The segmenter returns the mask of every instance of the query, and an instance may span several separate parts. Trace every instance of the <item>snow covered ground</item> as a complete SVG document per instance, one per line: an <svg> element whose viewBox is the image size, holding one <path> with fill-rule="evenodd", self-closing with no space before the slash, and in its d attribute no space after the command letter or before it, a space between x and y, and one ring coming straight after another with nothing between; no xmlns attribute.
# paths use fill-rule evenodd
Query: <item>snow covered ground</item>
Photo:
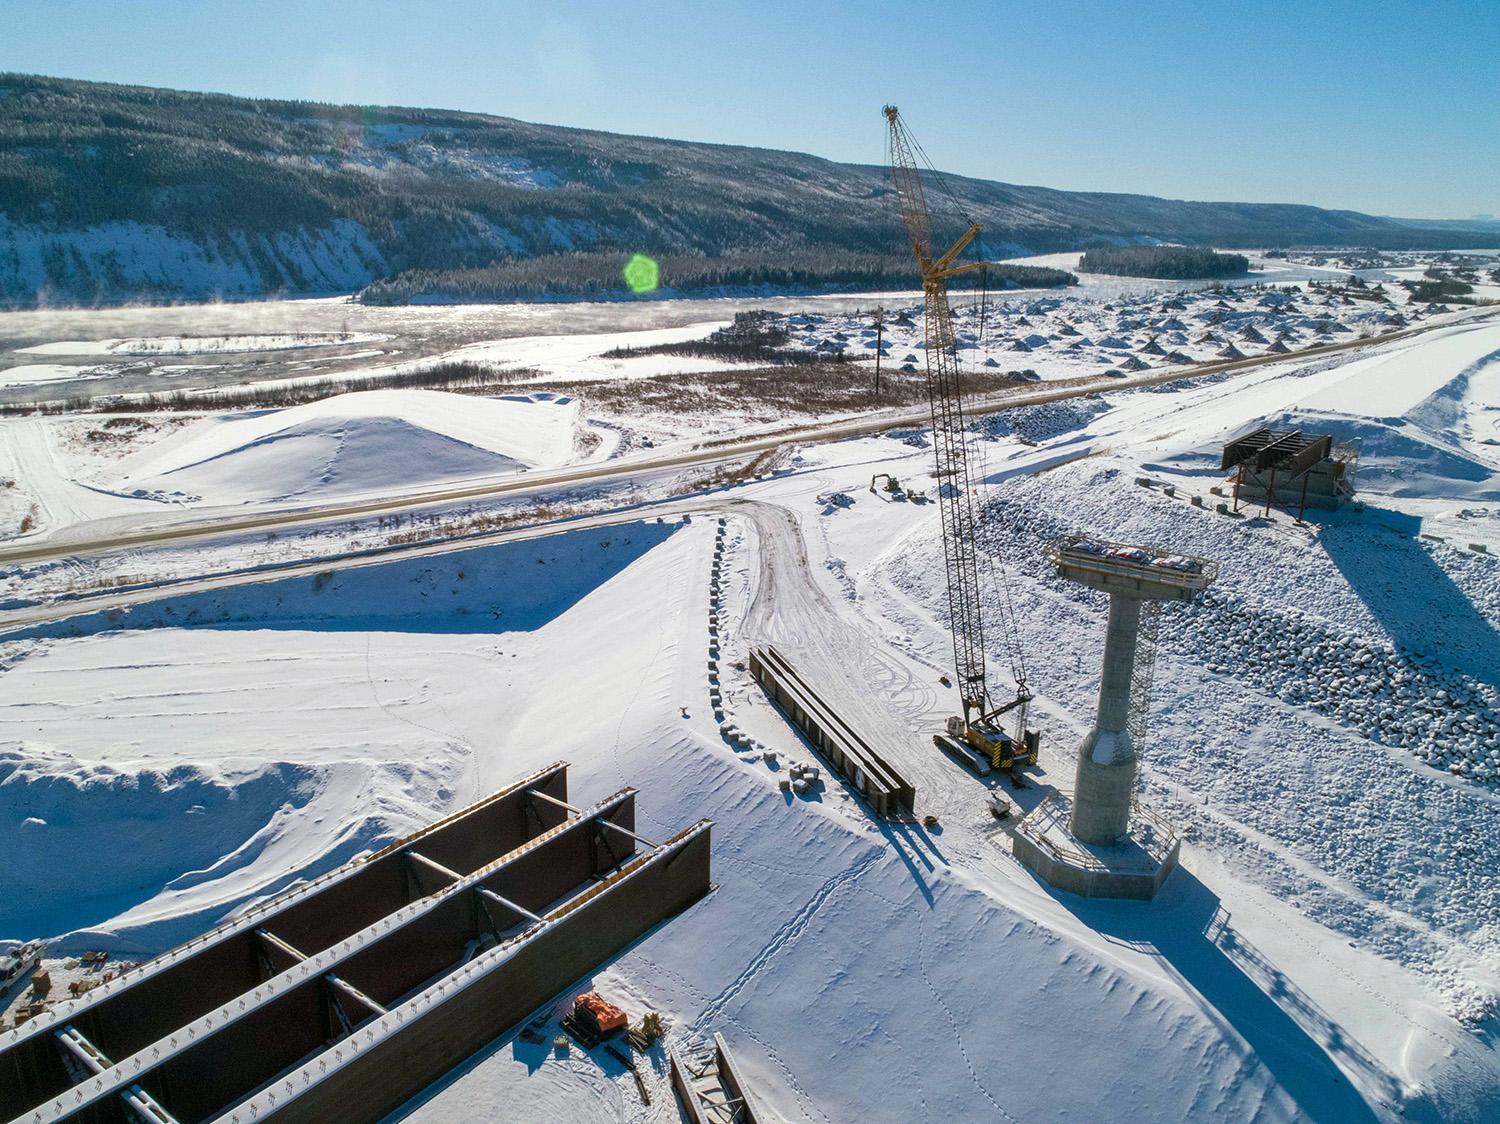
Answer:
<svg viewBox="0 0 1500 1124"><path fill-rule="evenodd" d="M993 307L964 306L955 310L955 333L962 361L1024 379L1055 379L1104 374L1122 375L1149 369L1275 353L1289 353L1322 343L1377 334L1430 315L1420 306L1409 307L1405 293L1395 286L1379 289L1337 291L1296 285L1272 272L1256 285L1280 285L1276 289L1237 284L1232 290L1201 282L1196 290L1163 291L1160 283L1137 279L1129 292L1119 292L1123 279L1083 275L1093 280L1077 290L1009 299L997 293ZM871 359L877 349L893 366L920 368L923 332L920 306L888 308L880 332L869 315L856 317L803 314L778 319L793 335L793 350Z"/></svg>
<svg viewBox="0 0 1500 1124"><path fill-rule="evenodd" d="M193 934L242 904L310 876L561 756L585 801L630 783L640 788L641 831L659 837L704 814L715 820L715 893L614 960L591 981L634 1012L663 1010L680 1044L722 1031L762 1097L786 1121L1043 1119L1490 1120L1500 1113L1500 834L1500 544L1481 554L1500 465L1500 326L1457 325L1373 350L1269 365L1182 387L1109 393L992 417L976 426L993 622L1007 569L1044 739L1042 764L1021 802L1071 786L1074 746L1090 723L1104 605L1049 574L1039 549L1057 533L1081 529L1219 558L1223 577L1203 602L1164 617L1144 797L1189 833L1182 867L1155 903L1093 903L1047 891L1011 859L1005 829L987 815L987 787L931 748L930 731L952 709L936 509L870 492L877 471L932 489L929 446L920 430L799 450L769 477L683 500L633 524L170 597L0 636L0 873L0 938L60 936L60 952L102 945L133 959ZM813 757L739 667L752 636L796 642L918 785L918 813L938 815L940 827L878 823L835 777L806 796L778 791L788 761ZM651 1071L649 1110L617 1065L502 1039L400 1115L413 1120L674 1121L663 1071ZM1253 424L1287 419L1363 438L1362 506L1309 521L1216 513L1217 445ZM221 480L243 491L246 473L280 493L325 458L255 452L325 443L327 410L353 425L349 404L194 422L91 464L127 466L144 488L242 456L267 458ZM421 395L375 403L358 424L394 425L387 457L345 461L339 487L377 477L400 450L449 441L528 464L571 454L571 429L482 414L499 399L426 414ZM1121 327L1143 309L1017 307L1006 326L1128 335L1134 354L1165 326ZM1219 334L1263 324L1264 305L1195 297ZM711 612L727 637L720 661L728 737L713 713L706 662ZM716 597L707 576L723 510L726 577ZM991 634L993 677L1003 684L1009 660L998 627ZM834 318L807 318L801 336L832 340ZM24 419L27 441L56 439L39 419ZM1150 317L1193 319L1152 297Z"/></svg>
<svg viewBox="0 0 1500 1124"><path fill-rule="evenodd" d="M712 356L637 352L701 339L726 321L701 320L674 327L565 335L526 335L466 344L426 359L362 362L343 345L386 338L394 332L358 331L111 337L26 345L18 351L137 356L112 365L24 364L0 371L0 377L68 389L72 371L105 387L128 386L197 375L200 364L158 364L151 356L251 355L250 365L211 369L218 386L259 386L267 394L336 377L354 384L440 365L493 372L535 399L558 390L595 399L577 424L593 425L599 456L773 425L807 406L770 402L753 411L736 411L713 387L752 363ZM1418 323L1460 319L1474 310L1432 311L1408 304L1399 286L1371 289L1162 288L1160 284L1097 278L1078 292L1002 298L986 312L962 301L955 310L961 360L1004 384L1122 377L1239 357L1287 353ZM174 462L175 451L199 439L177 434L160 457L132 448L130 462L111 469L106 454L126 451L122 442L104 442L74 458L70 418L0 418L5 474L58 486L56 502L43 493L29 534L58 534L78 518L97 518L130 510L89 493L96 490L132 500L143 513L163 502L232 505L355 492L374 465L349 467L362 455L386 461L387 472L369 476L371 489L492 476L502 470L482 440L473 452L445 439L443 427L425 430L436 447L395 462L382 453L410 421L421 427L420 395L405 399L409 409L388 409L389 398L346 395L280 421L252 410L243 417L221 416L201 427L242 445L193 467ZM850 385L874 385L876 352L889 370L919 372L923 347L920 308L889 304L879 333L868 312L771 312L769 324L786 332L786 354L814 359L843 355ZM1387 445L1402 464L1415 464L1414 448L1439 463L1494 438L1500 417L1480 404L1467 422L1465 451L1427 444L1418 425L1397 431L1378 417L1360 436L1370 437L1369 471L1382 472ZM1482 502L1492 489L1474 467L1473 499ZM475 414L492 420L501 407L476 405ZM121 312L108 312L99 323L117 328ZM310 354L323 350L336 357L332 367ZM273 358L278 348L295 348L283 362ZM59 326L75 328L76 312ZM446 325L450 309L433 313Z"/></svg>
<svg viewBox="0 0 1500 1124"><path fill-rule="evenodd" d="M542 394L478 398L432 391L388 390L339 395L303 406L206 418L125 457L112 472L111 491L221 504L397 491L435 482L498 475L564 464L574 455L579 424L578 404L570 398Z"/></svg>
<svg viewBox="0 0 1500 1124"><path fill-rule="evenodd" d="M127 519L173 507L223 507L391 494L452 481L489 479L611 454L618 439L617 431L587 423L575 398L547 391L480 397L424 390L379 390L337 395L302 406L212 414L159 414L5 419L0 428L8 437L0 449L0 478L14 480L36 509L27 529L19 525L28 508L0 505L0 539L25 534L57 533L101 519Z"/></svg>
<svg viewBox="0 0 1500 1124"><path fill-rule="evenodd" d="M365 306L338 299L85 310L53 310L0 313L0 402L22 402L85 395L134 394L171 389L208 389L264 381L273 358L279 377L351 377L461 356L515 369L532 364L561 379L620 377L651 370L712 372L724 366L710 358L685 367L681 358L601 362L598 355L616 342L638 344L672 338L653 334L691 328L700 333L744 310L763 308L784 316L806 316L813 328L828 322L828 331L801 332L810 346L838 343L835 332L851 337L850 354L863 347L872 309L885 309L892 322L900 309L919 308L918 293L867 294L630 302L400 307ZM1129 348L1110 358L1107 339L1130 339L1137 360L1157 366L1165 357L1145 350L1150 337L1120 319L1152 325L1170 318L1153 315L1160 304L1184 302L1186 343L1173 343L1173 328L1155 333L1165 353L1214 354L1230 343L1250 355L1263 345L1238 335L1244 324L1215 325L1216 346L1195 343L1204 330L1195 314L1218 298L1201 294L1204 282L1174 282L1084 274L1074 289L1015 291L992 294L1011 305L1008 315L992 323L996 346L982 350L1002 371L1034 369L1045 378L1072 367L1099 372L1133 357ZM1402 282L1419 281L1433 264L1452 270L1444 255L1410 255L1397 258L1286 260L1251 254L1253 272L1233 283L1240 287L1340 284L1352 274L1383 289L1398 309L1407 298ZM37 348L91 359L38 382L9 374L17 367L37 367ZM1329 314L1343 327L1364 331L1372 302L1324 304L1320 296L1309 307L1310 320ZM1498 257L1477 255L1475 298L1500 300L1500 285L1488 279ZM1318 326L1262 319L1249 325L1293 330L1287 345L1295 349L1318 335ZM1062 301L1061 313L1028 326L1017 321L1054 300ZM889 358L901 362L920 337L898 334ZM1076 337L1060 332L1074 305L1085 315ZM1023 263L1072 265L1077 254L1023 259ZM955 304L966 305L973 294L955 293ZM571 341L593 337L597 351ZM187 355L193 363L170 362Z"/></svg>

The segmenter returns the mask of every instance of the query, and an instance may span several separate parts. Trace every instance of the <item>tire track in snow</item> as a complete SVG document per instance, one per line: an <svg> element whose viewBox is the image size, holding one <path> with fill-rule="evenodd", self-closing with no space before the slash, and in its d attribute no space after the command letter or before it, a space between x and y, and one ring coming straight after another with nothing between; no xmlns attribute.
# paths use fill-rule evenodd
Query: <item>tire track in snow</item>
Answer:
<svg viewBox="0 0 1500 1124"><path fill-rule="evenodd" d="M448 749L461 748L467 752L467 763L454 759L455 775L453 779L456 785L467 771L476 800L480 789L479 778L481 763L477 749L469 740L461 735L439 729L405 717L397 712L380 697L373 670L373 634L367 634L364 654L365 676L372 699L378 708L389 717L410 727L430 733L445 741ZM393 668L393 673L401 676L409 688L416 686L399 669ZM443 706L437 705L451 724L452 718Z"/></svg>
<svg viewBox="0 0 1500 1124"><path fill-rule="evenodd" d="M710 1023L720 1017L727 1005L764 970L771 959L785 947L798 939L822 907L836 891L857 880L881 858L883 851L873 850L852 866L832 876L778 929L738 976L705 1006L693 1024L695 1028Z"/></svg>

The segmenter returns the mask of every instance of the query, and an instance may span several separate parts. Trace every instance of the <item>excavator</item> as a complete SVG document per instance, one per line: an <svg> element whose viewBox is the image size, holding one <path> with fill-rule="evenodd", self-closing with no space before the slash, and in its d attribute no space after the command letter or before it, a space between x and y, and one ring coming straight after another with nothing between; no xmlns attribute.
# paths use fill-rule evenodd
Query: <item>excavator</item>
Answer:
<svg viewBox="0 0 1500 1124"><path fill-rule="evenodd" d="M949 614L952 625L957 684L963 713L947 717L944 731L933 738L939 748L969 765L1011 771L1038 762L1040 732L1025 728L1030 692L1006 578L1001 606L1015 687L1013 698L997 705L988 690L976 536L976 515L965 440L961 377L947 287L950 278L985 267L986 262L960 260L982 228L970 220L964 233L943 253L935 254L930 216L915 154L921 151L893 105L882 108L889 128L890 168L903 222L919 270L924 296L926 381L932 420L935 472L943 538ZM1005 729L1001 719L1013 714L1013 727Z"/></svg>

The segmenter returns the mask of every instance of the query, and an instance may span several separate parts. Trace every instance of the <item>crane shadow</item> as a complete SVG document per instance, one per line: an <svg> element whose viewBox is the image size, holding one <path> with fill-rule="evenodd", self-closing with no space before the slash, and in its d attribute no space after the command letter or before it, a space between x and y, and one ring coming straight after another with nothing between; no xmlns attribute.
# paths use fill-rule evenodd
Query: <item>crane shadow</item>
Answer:
<svg viewBox="0 0 1500 1124"><path fill-rule="evenodd" d="M1320 1124L1374 1124L1379 1119L1366 1097L1371 1091L1387 1104L1400 1103L1401 1084L1335 1019L1328 1015L1267 956L1235 929L1218 896L1187 870L1179 867L1153 903L1092 900L1054 891L1055 898L1108 941L1159 959L1230 1042L1240 1039L1248 1056L1267 1070L1282 1093L1294 1102L1301 1118ZM1356 1074L1357 1085L1345 1072Z"/></svg>

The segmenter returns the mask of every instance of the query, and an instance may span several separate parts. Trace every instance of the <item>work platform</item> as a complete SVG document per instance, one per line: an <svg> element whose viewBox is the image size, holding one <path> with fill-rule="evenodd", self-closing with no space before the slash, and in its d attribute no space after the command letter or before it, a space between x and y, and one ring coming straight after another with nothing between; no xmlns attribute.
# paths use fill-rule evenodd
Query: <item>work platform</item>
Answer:
<svg viewBox="0 0 1500 1124"><path fill-rule="evenodd" d="M1081 533L1061 537L1048 545L1046 553L1061 577L1103 592L1146 600L1190 600L1218 579L1219 566L1216 561L1183 554L1159 547L1111 542Z"/></svg>
<svg viewBox="0 0 1500 1124"><path fill-rule="evenodd" d="M866 798L878 815L891 816L914 811L915 788L830 706L777 649L769 645L752 649L749 666L753 677L831 766Z"/></svg>
<svg viewBox="0 0 1500 1124"><path fill-rule="evenodd" d="M1017 859L1053 887L1086 897L1151 900L1178 863L1181 839L1172 824L1137 803L1132 804L1126 835L1112 846L1081 842L1067 827L1072 808L1066 799L1053 792L1034 811L1019 822L1012 835L1012 849Z"/></svg>
<svg viewBox="0 0 1500 1124"><path fill-rule="evenodd" d="M692 904L709 890L710 823L701 821L658 846L635 833L635 792L628 788L585 809L567 803L567 765L558 762L442 821L247 911L243 915L75 1000L65 1001L0 1039L0 1118L21 1124L230 1121L373 1121L388 1113L652 927Z"/></svg>

